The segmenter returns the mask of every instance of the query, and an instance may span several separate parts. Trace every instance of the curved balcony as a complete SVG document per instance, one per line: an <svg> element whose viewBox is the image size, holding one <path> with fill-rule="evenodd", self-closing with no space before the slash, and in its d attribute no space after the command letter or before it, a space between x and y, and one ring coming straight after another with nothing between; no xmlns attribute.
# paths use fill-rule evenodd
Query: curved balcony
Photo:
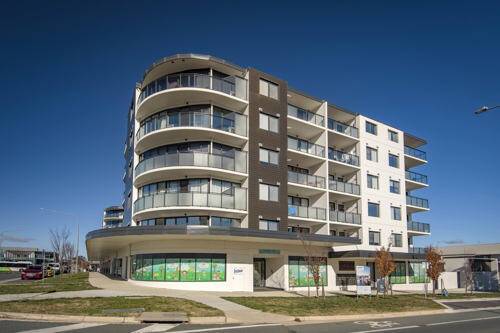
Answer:
<svg viewBox="0 0 500 333"><path fill-rule="evenodd" d="M233 109L241 109L246 106L248 98L247 93L247 83L246 79L234 76L229 76L223 78L205 74L193 73L178 73L164 76L148 84L142 91L138 99L137 116L139 121L163 108L174 107L174 106L199 103L212 101L218 104L225 105Z"/></svg>
<svg viewBox="0 0 500 333"><path fill-rule="evenodd" d="M357 213L346 212L336 211L330 211L330 221L333 222L343 223L348 224L357 225L361 226L361 215Z"/></svg>
<svg viewBox="0 0 500 333"><path fill-rule="evenodd" d="M326 209L322 208L314 207L302 206L292 205L288 205L288 217L299 218L311 219L318 220L326 220Z"/></svg>
<svg viewBox="0 0 500 333"><path fill-rule="evenodd" d="M182 152L171 154L166 154L143 160L135 167L135 185L140 186L156 180L162 180L179 178L184 178L184 176L204 176L211 175L225 179L237 181L241 181L246 177L247 171L247 153L240 151L234 151L235 156L231 157L209 153L197 152Z"/></svg>
<svg viewBox="0 0 500 333"><path fill-rule="evenodd" d="M159 193L139 198L134 202L134 220L137 221L144 219L178 214L193 211L199 214L212 214L215 210L219 216L235 216L240 217L246 214L247 206L247 191L243 188L234 188L232 193L192 192Z"/></svg>
<svg viewBox="0 0 500 333"><path fill-rule="evenodd" d="M154 147L163 144L173 143L179 141L179 137L183 135L193 140L216 139L221 143L233 145L243 145L247 139L247 117L241 114L233 113L227 116L221 116L210 113L190 112L181 112L171 115L166 115L153 121L148 121L141 125L136 134L136 152L141 152L150 147Z"/></svg>

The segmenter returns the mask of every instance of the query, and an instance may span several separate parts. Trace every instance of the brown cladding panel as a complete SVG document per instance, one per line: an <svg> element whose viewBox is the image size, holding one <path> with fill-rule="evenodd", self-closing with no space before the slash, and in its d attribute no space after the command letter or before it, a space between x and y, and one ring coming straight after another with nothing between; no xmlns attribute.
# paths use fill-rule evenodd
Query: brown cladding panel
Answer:
<svg viewBox="0 0 500 333"><path fill-rule="evenodd" d="M249 76L249 182L248 187L249 205L249 229L259 229L259 217L265 219L280 220L279 231L287 231L288 224L287 183L287 83L283 81L254 69L249 69ZM279 202L259 201L259 184L261 179L263 183L274 184L280 184L279 191ZM259 163L259 143L264 148L279 150L279 166L266 165ZM279 133L273 133L259 128L259 116L260 112L279 117ZM279 101L259 94L259 78L278 84L279 88Z"/></svg>

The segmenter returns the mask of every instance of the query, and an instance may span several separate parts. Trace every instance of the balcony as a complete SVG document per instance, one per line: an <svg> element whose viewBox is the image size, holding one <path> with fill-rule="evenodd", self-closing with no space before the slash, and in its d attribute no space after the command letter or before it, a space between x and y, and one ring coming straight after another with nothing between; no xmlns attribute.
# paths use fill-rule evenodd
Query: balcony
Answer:
<svg viewBox="0 0 500 333"><path fill-rule="evenodd" d="M329 180L329 190L332 191L344 193L350 195L359 196L360 194L360 186L356 184L352 183L342 182L333 180Z"/></svg>
<svg viewBox="0 0 500 333"><path fill-rule="evenodd" d="M247 152L234 150L234 157L201 152L181 152L161 155L146 159L140 162L135 168L136 186L140 183L144 184L156 180L165 180L165 177L172 179L179 176L182 178L185 176L197 176L209 174L231 180L241 180L246 177L247 169ZM199 168L210 168L210 170ZM157 169L157 173L152 171ZM234 174L230 174L226 171L228 171Z"/></svg>
<svg viewBox="0 0 500 333"><path fill-rule="evenodd" d="M361 215L357 213L346 212L336 211L330 211L330 215L329 217L331 222L346 223L346 224L361 225Z"/></svg>
<svg viewBox="0 0 500 333"><path fill-rule="evenodd" d="M407 194L406 199L407 206L407 211L410 213L420 211L424 211L429 210L429 204L427 199L420 198L408 195Z"/></svg>
<svg viewBox="0 0 500 333"><path fill-rule="evenodd" d="M308 186L313 187L324 189L326 185L325 179L324 177L306 174L296 172L288 170L288 181L292 183Z"/></svg>
<svg viewBox="0 0 500 333"><path fill-rule="evenodd" d="M314 144L305 140L300 140L292 137L288 137L288 149L291 150L306 154L312 155L316 157L323 158L325 157L325 148L322 146Z"/></svg>
<svg viewBox="0 0 500 333"><path fill-rule="evenodd" d="M191 210L195 210L201 213L209 214L215 210L219 210L223 213L229 214L234 213L240 216L247 210L247 191L243 188L233 188L232 193L192 192L159 193L139 198L134 203L134 221L155 217L158 211L164 212L180 210L182 213ZM237 212L228 212L228 210L233 211Z"/></svg>
<svg viewBox="0 0 500 333"><path fill-rule="evenodd" d="M406 190L408 191L420 188L427 187L428 185L428 177L425 175L411 171L407 170L405 172L406 186Z"/></svg>
<svg viewBox="0 0 500 333"><path fill-rule="evenodd" d="M410 254L414 254L425 255L427 251L427 249L422 247L410 247L409 246L408 251Z"/></svg>
<svg viewBox="0 0 500 333"><path fill-rule="evenodd" d="M407 224L407 228L409 233L414 232L420 233L424 233L429 234L430 232L430 224L413 221L408 221Z"/></svg>
<svg viewBox="0 0 500 333"><path fill-rule="evenodd" d="M426 152L423 151L415 148L410 147L405 145L404 147L405 163L405 167L408 168L427 163L427 159Z"/></svg>
<svg viewBox="0 0 500 333"><path fill-rule="evenodd" d="M289 104L288 107L288 116L316 125L322 127L324 126L324 116L320 115L314 113L297 107Z"/></svg>
<svg viewBox="0 0 500 333"><path fill-rule="evenodd" d="M292 205L288 205L288 216L291 217L311 219L320 220L326 220L326 209L322 208L302 206Z"/></svg>
<svg viewBox="0 0 500 333"><path fill-rule="evenodd" d="M329 117L328 122L328 128L333 131L339 133L349 136L353 138L359 138L359 133L357 128L337 121Z"/></svg>
<svg viewBox="0 0 500 333"><path fill-rule="evenodd" d="M172 134L170 130L176 131L179 135L178 131L185 131L184 136L194 139L205 139L215 137L222 143L232 145L236 144L241 145L245 143L247 135L247 116L235 112L222 116L213 114L209 112L205 113L199 112L176 112L171 114L164 113L160 116L145 121L141 125L136 134L137 150L142 151L147 147L151 147L177 140L179 136ZM216 131L226 132L219 134Z"/></svg>

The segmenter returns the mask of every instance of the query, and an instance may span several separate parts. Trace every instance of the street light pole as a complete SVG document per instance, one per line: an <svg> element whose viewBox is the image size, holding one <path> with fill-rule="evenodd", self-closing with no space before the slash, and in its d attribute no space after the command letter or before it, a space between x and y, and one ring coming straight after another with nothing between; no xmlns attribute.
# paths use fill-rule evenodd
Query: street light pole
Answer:
<svg viewBox="0 0 500 333"><path fill-rule="evenodd" d="M474 113L477 115L494 109L499 108L500 108L500 105L497 105L492 107L484 106L483 106L475 111Z"/></svg>

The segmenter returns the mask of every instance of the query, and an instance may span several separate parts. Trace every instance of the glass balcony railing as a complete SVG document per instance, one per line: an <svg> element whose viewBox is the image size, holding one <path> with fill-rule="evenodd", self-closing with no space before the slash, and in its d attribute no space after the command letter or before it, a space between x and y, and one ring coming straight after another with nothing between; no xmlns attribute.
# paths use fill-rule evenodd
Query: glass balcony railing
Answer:
<svg viewBox="0 0 500 333"><path fill-rule="evenodd" d="M426 154L427 153L423 151L418 149L407 146L404 146L404 153L407 155L423 160L427 160Z"/></svg>
<svg viewBox="0 0 500 333"><path fill-rule="evenodd" d="M221 155L199 152L181 152L161 155L146 159L140 162L136 167L136 176L148 171L155 169L167 167L184 166L207 167L239 172L243 173L247 173L247 156L246 152L238 151L234 150L234 157L230 157Z"/></svg>
<svg viewBox="0 0 500 333"><path fill-rule="evenodd" d="M407 229L411 231L415 231L419 232L430 233L430 224L413 221L408 221L407 224Z"/></svg>
<svg viewBox="0 0 500 333"><path fill-rule="evenodd" d="M134 211L139 212L147 209L160 208L183 207L206 207L228 209L247 211L247 193L245 188L234 188L232 194L204 192L187 192L165 193L160 193L147 196L141 197L134 202Z"/></svg>
<svg viewBox="0 0 500 333"><path fill-rule="evenodd" d="M405 172L405 176L407 180L408 180L425 184L428 184L428 177L425 175L421 174L411 171L406 170Z"/></svg>
<svg viewBox="0 0 500 333"><path fill-rule="evenodd" d="M155 118L142 124L136 134L136 139L139 140L147 134L152 132L167 128L184 127L191 127L210 128L247 137L247 116L236 113L233 113L223 116L208 113L192 112L177 112L179 113L166 114L161 117Z"/></svg>
<svg viewBox="0 0 500 333"><path fill-rule="evenodd" d="M408 195L406 197L407 206L408 205L424 208L428 209L429 208L429 204L427 199L420 198Z"/></svg>
<svg viewBox="0 0 500 333"><path fill-rule="evenodd" d="M330 180L329 183L329 190L335 191L352 194L356 195L360 195L360 186L356 184L352 183L341 182L339 181Z"/></svg>
<svg viewBox="0 0 500 333"><path fill-rule="evenodd" d="M409 247L408 249L410 254L421 254L425 255L427 251L427 249L422 247Z"/></svg>
<svg viewBox="0 0 500 333"><path fill-rule="evenodd" d="M330 221L360 225L361 223L361 215L357 213L346 212L336 211L330 211Z"/></svg>
<svg viewBox="0 0 500 333"><path fill-rule="evenodd" d="M123 216L123 212L105 212L104 217L107 218L122 218Z"/></svg>
<svg viewBox="0 0 500 333"><path fill-rule="evenodd" d="M173 74L164 76L148 84L142 91L137 102L140 103L146 98L151 95L164 90L179 88L199 88L208 89L220 92L246 100L247 100L247 83L246 79L234 76L230 76L222 78L205 74L191 73L182 73L178 74Z"/></svg>
<svg viewBox="0 0 500 333"><path fill-rule="evenodd" d="M292 117L312 123L319 126L324 126L324 117L321 115L316 114L312 112L302 109L292 105L288 105L288 115Z"/></svg>
<svg viewBox="0 0 500 333"><path fill-rule="evenodd" d="M328 122L328 128L336 132L342 133L352 137L357 138L359 137L359 133L357 128L337 121L329 117Z"/></svg>
<svg viewBox="0 0 500 333"><path fill-rule="evenodd" d="M356 155L347 153L340 151L338 151L332 148L329 148L328 153L328 158L331 160L337 161L343 163L349 164L355 166L359 166L359 157Z"/></svg>
<svg viewBox="0 0 500 333"><path fill-rule="evenodd" d="M121 223L117 223L115 224L106 224L102 227L104 228L102 229L115 228L123 227L123 224Z"/></svg>
<svg viewBox="0 0 500 333"><path fill-rule="evenodd" d="M290 182L308 186L321 188L325 188L326 184L325 179L324 177L306 174L296 172L292 171L288 171L288 181Z"/></svg>
<svg viewBox="0 0 500 333"><path fill-rule="evenodd" d="M322 208L303 206L292 205L288 205L288 216L295 217L314 219L321 220L326 220L326 209Z"/></svg>
<svg viewBox="0 0 500 333"><path fill-rule="evenodd" d="M295 138L289 137L288 138L288 149L310 154L320 157L324 157L325 155L325 148L322 146L314 144L304 140L300 140Z"/></svg>

